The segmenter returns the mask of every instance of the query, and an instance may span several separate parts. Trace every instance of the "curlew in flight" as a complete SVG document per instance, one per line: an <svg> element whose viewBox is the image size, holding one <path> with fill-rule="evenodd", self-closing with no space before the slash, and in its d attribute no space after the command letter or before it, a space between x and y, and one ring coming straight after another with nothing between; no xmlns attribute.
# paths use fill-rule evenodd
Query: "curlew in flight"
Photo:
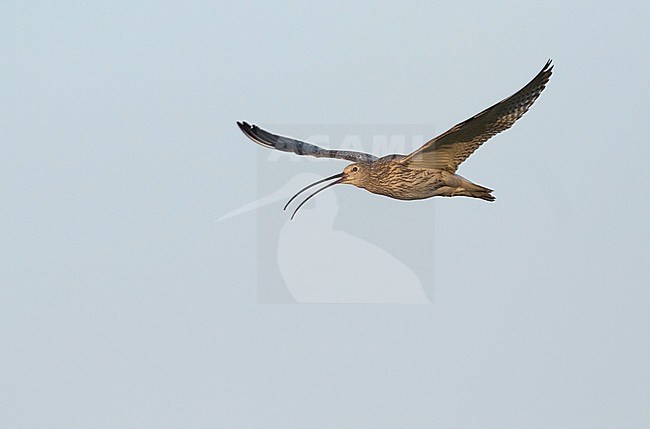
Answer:
<svg viewBox="0 0 650 429"><path fill-rule="evenodd" d="M263 146L287 152L318 157L345 159L354 162L344 168L343 172L315 182L302 189L287 202L285 209L302 192L323 182L334 180L311 194L296 208L291 217L314 195L336 184L350 184L367 190L373 193L404 200L424 199L436 196L465 196L491 201L495 200L491 189L475 184L455 173L459 165L487 140L512 126L530 107L539 96L550 79L553 67L550 59L538 74L526 85L516 93L472 117L454 126L447 131L425 143L422 147L407 155L392 154L379 158L371 154L353 151L328 150L305 142L273 134L244 122L238 122L238 126L250 139Z"/></svg>

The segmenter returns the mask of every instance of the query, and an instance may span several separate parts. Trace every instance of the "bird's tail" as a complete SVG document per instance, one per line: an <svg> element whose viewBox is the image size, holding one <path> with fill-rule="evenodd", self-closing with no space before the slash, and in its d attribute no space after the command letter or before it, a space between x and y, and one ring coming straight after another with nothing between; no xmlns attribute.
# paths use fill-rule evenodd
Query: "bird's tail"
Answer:
<svg viewBox="0 0 650 429"><path fill-rule="evenodd" d="M482 199L491 202L495 201L496 198L492 195L491 194L492 190L485 192L474 192L469 196Z"/></svg>
<svg viewBox="0 0 650 429"><path fill-rule="evenodd" d="M495 201L496 198L492 194L493 190L471 182L465 178L462 187L462 191L455 194L458 195L476 198L482 199L491 202Z"/></svg>

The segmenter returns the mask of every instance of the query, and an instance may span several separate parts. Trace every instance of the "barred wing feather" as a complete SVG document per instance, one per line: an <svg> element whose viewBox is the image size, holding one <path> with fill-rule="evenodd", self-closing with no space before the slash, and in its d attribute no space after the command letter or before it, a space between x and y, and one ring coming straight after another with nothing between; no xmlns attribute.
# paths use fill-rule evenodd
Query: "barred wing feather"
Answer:
<svg viewBox="0 0 650 429"><path fill-rule="evenodd" d="M444 133L427 142L423 146L404 158L402 162L413 168L445 170L454 173L460 164L465 160L486 141L495 135L511 127L531 106L539 96L545 87L552 73L551 59L533 80L516 93L469 119L456 125Z"/></svg>

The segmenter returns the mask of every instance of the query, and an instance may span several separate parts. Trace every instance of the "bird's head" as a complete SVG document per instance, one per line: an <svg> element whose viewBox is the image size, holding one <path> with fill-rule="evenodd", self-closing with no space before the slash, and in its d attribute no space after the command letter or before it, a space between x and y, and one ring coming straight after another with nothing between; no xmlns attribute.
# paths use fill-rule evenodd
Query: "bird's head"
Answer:
<svg viewBox="0 0 650 429"><path fill-rule="evenodd" d="M367 182L369 175L369 168L368 164L364 163L354 163L345 167L345 169L343 170L341 179L339 183L346 184L351 184L356 186L361 187Z"/></svg>
<svg viewBox="0 0 650 429"><path fill-rule="evenodd" d="M369 177L369 164L360 162L348 165L342 172L324 179L320 180L309 185L302 189L291 198L286 204L284 208L286 209L291 202L299 195L306 190L327 181L334 180L334 181L318 189L307 197L303 202L298 205L291 217L293 219L296 213L307 201L318 193L328 188L337 184L350 184L363 188Z"/></svg>

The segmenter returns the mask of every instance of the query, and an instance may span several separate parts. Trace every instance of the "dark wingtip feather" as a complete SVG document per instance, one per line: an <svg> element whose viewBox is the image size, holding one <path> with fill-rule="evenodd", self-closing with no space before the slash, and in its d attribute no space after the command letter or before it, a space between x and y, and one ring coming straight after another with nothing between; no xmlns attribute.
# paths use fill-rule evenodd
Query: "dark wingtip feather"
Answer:
<svg viewBox="0 0 650 429"><path fill-rule="evenodd" d="M240 129L248 138L261 145L268 148L273 148L276 146L271 142L267 141L264 137L259 135L261 129L255 125L251 125L244 121L237 123Z"/></svg>
<svg viewBox="0 0 650 429"><path fill-rule="evenodd" d="M543 78L545 82L545 83L549 80L553 70L554 64L552 64L552 59L549 59L541 71L540 70L539 76Z"/></svg>
<svg viewBox="0 0 650 429"><path fill-rule="evenodd" d="M249 126L246 122L242 121L237 121L237 124L240 129L242 132L246 132Z"/></svg>
<svg viewBox="0 0 650 429"><path fill-rule="evenodd" d="M240 122L238 120L237 124L242 132L251 139L256 140L254 135L252 132L252 128L248 123L244 121Z"/></svg>

